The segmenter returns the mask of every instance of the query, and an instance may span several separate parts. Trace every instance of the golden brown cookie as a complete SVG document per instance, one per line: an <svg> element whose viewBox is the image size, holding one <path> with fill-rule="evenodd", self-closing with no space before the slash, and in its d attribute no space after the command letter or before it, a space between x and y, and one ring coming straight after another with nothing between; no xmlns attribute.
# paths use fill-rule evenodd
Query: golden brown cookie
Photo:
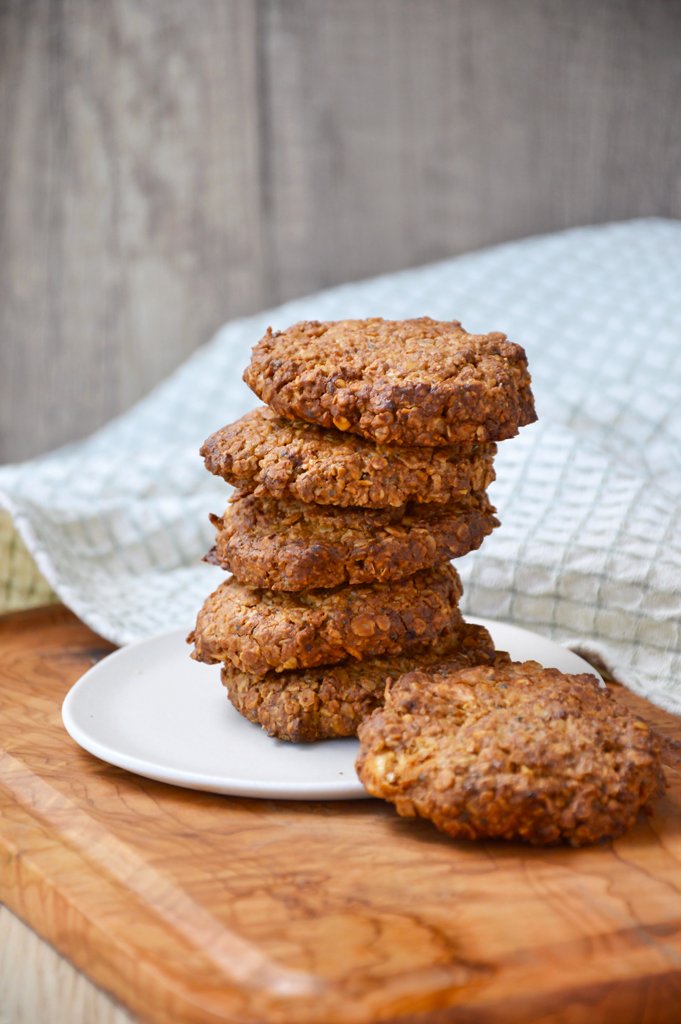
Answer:
<svg viewBox="0 0 681 1024"><path fill-rule="evenodd" d="M254 678L224 662L222 668L222 682L234 707L251 722L261 725L270 736L293 742L307 742L355 735L361 721L382 704L386 683L416 668L433 670L436 664L443 670L490 662L496 653L489 633L481 626L463 624L459 629L432 642L417 641L403 654L368 658L361 662L350 660L337 665L280 673L268 673L264 678Z"/></svg>
<svg viewBox="0 0 681 1024"><path fill-rule="evenodd" d="M360 660L371 655L399 653L406 644L416 640L431 640L456 627L462 621L457 606L461 593L461 583L454 567L447 565L419 573L398 582L293 593L247 588L231 577L209 596L198 615L195 629L188 639L195 644L194 659L210 663L228 661L248 674L261 676L272 670L277 672L339 662L351 657Z"/></svg>
<svg viewBox="0 0 681 1024"><path fill-rule="evenodd" d="M260 407L215 433L205 441L201 449L207 469L243 490L280 499L295 498L308 503L376 508L399 507L407 502L438 503L453 501L468 493L484 491L494 479L493 459L497 448L492 444L437 448L403 448L387 445L377 445L358 437L281 418L265 407Z"/></svg>
<svg viewBox="0 0 681 1024"><path fill-rule="evenodd" d="M648 726L614 701L592 675L566 675L533 662L478 667L446 674L412 672L402 677L387 694L384 706L361 724L357 773L370 794L391 801L402 816L422 816L453 837L517 839L538 845L566 842L576 846L618 836L634 823L638 812L664 785L657 739Z"/></svg>
<svg viewBox="0 0 681 1024"><path fill-rule="evenodd" d="M206 559L232 572L240 583L275 590L294 591L400 579L476 549L498 523L493 508L485 495L471 494L447 505L414 505L404 508L377 510L311 505L293 500L282 501L236 492L223 517L210 516L217 529L216 544Z"/></svg>
<svg viewBox="0 0 681 1024"><path fill-rule="evenodd" d="M467 333L458 321L440 322L426 317L394 322L381 319L301 322L283 331L269 331L255 347L243 379L261 399L280 414L361 435L376 442L415 446L439 446L466 441L491 442L514 436L522 426L536 420L525 351L498 332L479 336Z"/></svg>

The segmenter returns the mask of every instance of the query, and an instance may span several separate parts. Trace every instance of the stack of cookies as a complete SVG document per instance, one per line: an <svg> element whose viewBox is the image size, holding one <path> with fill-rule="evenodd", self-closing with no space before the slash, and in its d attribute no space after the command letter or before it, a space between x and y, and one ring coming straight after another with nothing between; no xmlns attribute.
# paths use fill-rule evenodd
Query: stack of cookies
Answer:
<svg viewBox="0 0 681 1024"><path fill-rule="evenodd" d="M222 681L235 708L275 737L296 742L354 735L360 723L383 702L386 683L411 670L489 664L496 652L487 630L465 622L460 613L461 582L450 560L477 548L498 523L485 491L494 478L496 444L536 419L525 352L500 334L470 335L459 324L422 319L396 322L379 319L300 323L283 332L269 332L256 346L243 379L266 404L210 436L201 449L207 468L238 488L222 517L212 516L218 537L207 559L233 573L204 603L191 636L196 660L222 664Z"/></svg>

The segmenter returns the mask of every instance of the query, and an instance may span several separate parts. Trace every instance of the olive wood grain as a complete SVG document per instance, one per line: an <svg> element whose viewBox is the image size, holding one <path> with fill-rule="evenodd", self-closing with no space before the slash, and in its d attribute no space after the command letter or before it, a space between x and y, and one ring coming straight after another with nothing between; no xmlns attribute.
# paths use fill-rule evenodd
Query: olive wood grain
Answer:
<svg viewBox="0 0 681 1024"><path fill-rule="evenodd" d="M493 1023L529 1022L673 1024L681 997L681 730L679 720L616 686L615 696L653 723L664 738L668 794L625 838L595 848L534 850L515 845L454 843L426 824L399 819L390 807L378 802L296 803L234 799L173 788L128 774L90 757L71 742L60 722L60 704L67 689L85 669L111 649L61 606L0 619L0 807L1 895L6 904L93 979L143 1019L155 1022L257 1022L261 1024L362 1024L369 1021Z"/></svg>

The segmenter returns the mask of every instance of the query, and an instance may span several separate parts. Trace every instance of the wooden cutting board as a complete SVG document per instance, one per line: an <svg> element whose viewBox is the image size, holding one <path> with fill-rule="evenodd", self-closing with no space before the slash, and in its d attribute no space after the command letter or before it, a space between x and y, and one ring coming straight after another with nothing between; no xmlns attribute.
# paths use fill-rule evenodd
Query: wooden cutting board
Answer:
<svg viewBox="0 0 681 1024"><path fill-rule="evenodd" d="M382 802L302 803L234 799L171 788L102 764L75 746L61 726L60 704L70 684L111 648L64 609L57 607L0 619L0 838L3 901L86 973L145 1020L167 1024L232 1021L247 1024L356 1024L372 1021L530 1024L549 1021L567 1024L676 1024L681 1018L681 722L616 686L616 697L650 720L666 738L667 796L625 838L596 848L536 850L500 843L473 845L448 841L427 824L403 820Z"/></svg>

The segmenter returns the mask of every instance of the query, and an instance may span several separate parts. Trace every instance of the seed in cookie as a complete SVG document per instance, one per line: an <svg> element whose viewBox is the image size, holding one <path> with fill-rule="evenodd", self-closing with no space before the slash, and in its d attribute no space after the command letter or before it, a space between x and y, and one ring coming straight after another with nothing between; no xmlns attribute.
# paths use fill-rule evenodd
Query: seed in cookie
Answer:
<svg viewBox="0 0 681 1024"><path fill-rule="evenodd" d="M272 737L293 742L307 742L355 735L360 722L383 703L385 684L414 669L431 670L437 665L450 670L490 662L496 654L488 630L476 625L462 624L459 629L427 643L417 641L401 654L371 657L359 662L352 660L335 665L278 673L272 672L261 678L254 678L224 661L221 678L232 704L244 717L261 726Z"/></svg>
<svg viewBox="0 0 681 1024"><path fill-rule="evenodd" d="M294 593L249 588L230 578L208 597L197 617L196 627L188 639L194 642L194 659L209 663L228 661L246 673L260 677L273 670L277 672L340 662L350 657L360 660L371 655L399 653L406 644L416 640L431 640L456 627L462 621L457 604L461 594L461 583L453 566L445 565L390 583Z"/></svg>
<svg viewBox="0 0 681 1024"><path fill-rule="evenodd" d="M453 501L468 493L484 491L494 479L493 459L497 448L492 444L466 444L443 448L402 448L392 445L376 445L362 438L300 422L283 419L265 407L260 407L211 435L201 447L207 469L245 491L278 499L294 498L307 503L374 508L400 507L409 501L429 504Z"/></svg>
<svg viewBox="0 0 681 1024"><path fill-rule="evenodd" d="M618 836L634 823L638 812L664 786L657 739L648 726L614 701L592 675L567 675L531 662L476 667L443 674L412 672L402 677L387 693L385 705L359 726L360 750L356 770L370 794L392 801L400 815L429 818L439 829L458 839L517 839L538 845L566 842L576 846Z"/></svg>
<svg viewBox="0 0 681 1024"><path fill-rule="evenodd" d="M456 502L443 505L417 505L379 510L312 505L290 499L284 501L237 492L228 505L223 517L210 517L217 529L216 544L206 559L232 572L239 582L254 587L293 591L400 579L476 549L498 523L488 498L483 494L466 495Z"/></svg>
<svg viewBox="0 0 681 1024"><path fill-rule="evenodd" d="M464 441L491 442L514 436L520 427L536 420L525 351L502 334L470 335L457 321L443 322L424 317L401 321L376 319L297 323L284 331L269 331L255 347L243 379L261 399L280 414L357 434L382 444L440 446Z"/></svg>

